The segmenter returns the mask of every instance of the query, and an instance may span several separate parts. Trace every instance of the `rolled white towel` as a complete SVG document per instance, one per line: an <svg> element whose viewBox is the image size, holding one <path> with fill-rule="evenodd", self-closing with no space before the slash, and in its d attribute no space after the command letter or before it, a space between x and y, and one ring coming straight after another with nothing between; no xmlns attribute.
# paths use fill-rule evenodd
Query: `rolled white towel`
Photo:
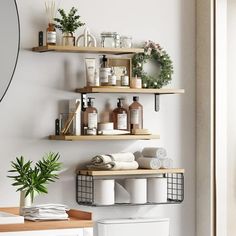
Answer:
<svg viewBox="0 0 236 236"><path fill-rule="evenodd" d="M136 161L128 162L119 162L113 161L109 163L103 163L97 164L99 163L94 163L87 165L87 168L91 169L108 170L127 170L138 169L139 166L137 162Z"/></svg>
<svg viewBox="0 0 236 236"><path fill-rule="evenodd" d="M139 165L138 162L134 161L132 162L113 162L112 164L113 166L111 170L129 170L138 169Z"/></svg>
<svg viewBox="0 0 236 236"><path fill-rule="evenodd" d="M144 149L143 147L142 154L143 156L148 157L152 157L163 158L167 156L167 154L166 149L165 149L161 147L145 147Z"/></svg>
<svg viewBox="0 0 236 236"><path fill-rule="evenodd" d="M121 153L117 153L109 154L109 155L112 159L113 161L120 162L131 162L135 161L135 157L133 153L129 152L125 152Z"/></svg>
<svg viewBox="0 0 236 236"><path fill-rule="evenodd" d="M151 169L160 169L162 164L160 159L158 158L151 158L141 157L137 159L137 161L139 165L140 168Z"/></svg>
<svg viewBox="0 0 236 236"><path fill-rule="evenodd" d="M160 159L161 161L161 168L168 169L168 168L172 168L173 166L173 160L170 158L164 158Z"/></svg>
<svg viewBox="0 0 236 236"><path fill-rule="evenodd" d="M126 152L122 153L118 153L102 155L98 155L92 158L91 162L92 164L97 163L101 163L105 164L109 163L113 161L118 162L133 162L135 159L135 157L133 153L129 152Z"/></svg>

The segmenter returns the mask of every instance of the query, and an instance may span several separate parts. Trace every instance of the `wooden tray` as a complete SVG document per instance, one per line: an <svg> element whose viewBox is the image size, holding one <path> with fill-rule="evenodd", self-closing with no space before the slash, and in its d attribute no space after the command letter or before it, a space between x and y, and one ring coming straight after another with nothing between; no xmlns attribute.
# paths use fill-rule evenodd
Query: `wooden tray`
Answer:
<svg viewBox="0 0 236 236"><path fill-rule="evenodd" d="M9 232L24 231L45 230L67 229L78 228L93 227L92 217L92 213L72 209L67 212L69 215L69 220L65 221L56 221L34 222L25 220L25 223L21 224L14 224L0 225L0 232ZM18 215L17 214L19 213L19 209L17 208L0 208L0 212L1 211Z"/></svg>

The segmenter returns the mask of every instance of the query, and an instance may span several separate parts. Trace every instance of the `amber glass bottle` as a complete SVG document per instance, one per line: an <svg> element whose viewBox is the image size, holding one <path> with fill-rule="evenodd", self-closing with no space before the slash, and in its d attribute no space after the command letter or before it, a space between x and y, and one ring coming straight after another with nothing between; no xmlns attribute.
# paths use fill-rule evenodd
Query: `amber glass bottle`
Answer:
<svg viewBox="0 0 236 236"><path fill-rule="evenodd" d="M124 100L120 98L118 98L117 108L113 110L112 117L112 118L114 125L114 129L123 130L128 130L128 113L126 109L122 107L121 100Z"/></svg>
<svg viewBox="0 0 236 236"><path fill-rule="evenodd" d="M46 31L46 45L56 45L56 32L55 25L53 23L50 23L49 22L48 27Z"/></svg>
<svg viewBox="0 0 236 236"><path fill-rule="evenodd" d="M129 106L130 120L130 130L132 134L134 129L142 129L143 127L143 106L137 101L139 101L139 97L138 96L134 96L133 99L133 103Z"/></svg>
<svg viewBox="0 0 236 236"><path fill-rule="evenodd" d="M88 99L88 107L82 113L82 132L84 135L89 134L85 132L85 128L87 131L94 130L95 132L94 134L98 133L97 132L98 114L97 109L94 107L93 106L92 99L95 99L90 97Z"/></svg>

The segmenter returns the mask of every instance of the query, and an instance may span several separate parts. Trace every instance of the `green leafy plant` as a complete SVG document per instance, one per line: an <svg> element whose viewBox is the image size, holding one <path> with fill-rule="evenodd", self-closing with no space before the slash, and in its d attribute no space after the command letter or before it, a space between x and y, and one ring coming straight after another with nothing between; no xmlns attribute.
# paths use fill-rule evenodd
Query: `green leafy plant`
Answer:
<svg viewBox="0 0 236 236"><path fill-rule="evenodd" d="M35 193L41 194L42 193L48 193L46 185L51 182L55 182L55 180L59 178L56 172L57 171L61 170L62 163L59 162L60 155L57 153L49 152L39 161L32 167L33 161L26 161L22 155L20 158L16 157L16 161L12 161L11 164L12 169L7 172L16 173L16 175L7 176L15 181L12 185L18 187L17 191L26 191L25 197L30 194L32 203L34 199Z"/></svg>
<svg viewBox="0 0 236 236"><path fill-rule="evenodd" d="M58 9L59 14L60 12L61 18L62 19L56 18L54 18L55 23L56 21L55 27L58 29L62 31L62 33L69 33L73 34L77 28L82 27L80 26L86 25L80 21L80 16L78 15L76 15L76 13L78 10L74 7L73 6L68 14L68 16L65 12L64 9Z"/></svg>

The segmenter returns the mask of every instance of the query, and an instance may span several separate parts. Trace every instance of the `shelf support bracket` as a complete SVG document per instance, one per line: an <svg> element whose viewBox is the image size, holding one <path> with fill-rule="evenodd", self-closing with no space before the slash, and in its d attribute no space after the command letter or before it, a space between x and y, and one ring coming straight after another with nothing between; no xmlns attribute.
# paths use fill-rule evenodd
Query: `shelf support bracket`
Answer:
<svg viewBox="0 0 236 236"><path fill-rule="evenodd" d="M81 110L84 111L85 111L86 107L87 95L86 93L81 93Z"/></svg>
<svg viewBox="0 0 236 236"><path fill-rule="evenodd" d="M160 109L160 98L159 94L154 94L155 106L154 108L157 113Z"/></svg>

